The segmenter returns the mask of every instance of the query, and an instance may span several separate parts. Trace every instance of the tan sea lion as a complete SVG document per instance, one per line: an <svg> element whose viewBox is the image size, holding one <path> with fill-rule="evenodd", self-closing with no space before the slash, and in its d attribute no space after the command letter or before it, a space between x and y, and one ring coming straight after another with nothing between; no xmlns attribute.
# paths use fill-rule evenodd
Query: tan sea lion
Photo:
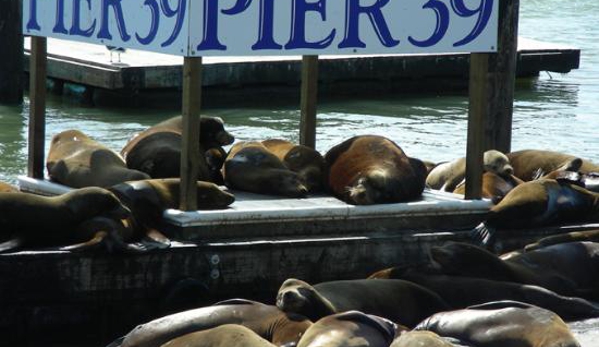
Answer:
<svg viewBox="0 0 599 347"><path fill-rule="evenodd" d="M0 181L0 193L15 192L19 192L19 188L16 187L8 183Z"/></svg>
<svg viewBox="0 0 599 347"><path fill-rule="evenodd" d="M599 221L599 193L592 192L566 180L541 179L534 181L526 182L517 186L506 195L497 205L493 206L487 215L486 220L474 229L471 235L476 243L490 247L496 246L501 248L501 243L495 244L496 239L501 237L502 229L516 229L530 227L538 227L548 225L556 225L571 222L586 222Z"/></svg>
<svg viewBox="0 0 599 347"><path fill-rule="evenodd" d="M296 347L343 347L347 346L358 347L388 347L395 337L396 331L396 325L392 322L386 319L372 315L368 315L358 311L348 311L341 313L333 314L320 319L307 329L305 333L298 343Z"/></svg>
<svg viewBox="0 0 599 347"><path fill-rule="evenodd" d="M260 336L253 331L241 325L235 324L225 324L217 327L188 334L178 337L162 345L162 347L276 347L276 346Z"/></svg>
<svg viewBox="0 0 599 347"><path fill-rule="evenodd" d="M482 192L481 197L491 199L496 203L502 199L507 193L520 184L524 182L513 175L504 177L491 172L485 172L482 177ZM465 195L465 181L462 181L455 189L453 193Z"/></svg>
<svg viewBox="0 0 599 347"><path fill-rule="evenodd" d="M401 335L395 339L389 347L454 347L455 345L451 343L437 334L429 331L408 331L401 333Z"/></svg>
<svg viewBox="0 0 599 347"><path fill-rule="evenodd" d="M108 347L158 347L173 339L190 333L213 328L226 324L238 324L250 329L261 337L278 346L297 343L303 334L313 324L305 317L291 313L285 313L274 306L248 300L238 299L225 301L209 306L177 313L156 319L138 326L122 338L116 340Z"/></svg>
<svg viewBox="0 0 599 347"><path fill-rule="evenodd" d="M0 252L10 251L22 247L38 247L61 246L85 242L95 237L96 231L89 228L77 229L85 222L96 217L107 217L118 221L129 217L130 211L124 207L116 196L107 190L99 187L87 187L74 190L59 196L48 197L22 192L0 194L0 240L4 243L0 243Z"/></svg>
<svg viewBox="0 0 599 347"><path fill-rule="evenodd" d="M51 180L70 187L79 188L89 186L108 187L126 181L150 178L147 174L140 171L127 168L126 163L120 155L81 132L77 130L67 130L53 136L48 154L46 166Z"/></svg>
<svg viewBox="0 0 599 347"><path fill-rule="evenodd" d="M426 173L426 168L420 160L408 157L399 146L390 140L381 136L365 135L351 138L331 148L325 155L326 167L326 181L330 190L333 195L349 204L362 205L404 202L419 198L423 192Z"/></svg>
<svg viewBox="0 0 599 347"><path fill-rule="evenodd" d="M228 187L255 193L279 195L295 198L305 197L308 192L307 188L299 174L288 169L280 159L271 152L261 142L239 142L232 147L229 152L222 171L225 183Z"/></svg>
<svg viewBox="0 0 599 347"><path fill-rule="evenodd" d="M133 137L124 147L121 152L126 161L128 167L142 171L154 178L167 178L180 177L180 167L182 132L182 117L178 116L166 120L151 127ZM198 180L208 181L211 179L210 170L206 162L205 153L209 149L232 144L235 138L224 129L224 122L219 117L200 116L200 164Z"/></svg>
<svg viewBox="0 0 599 347"><path fill-rule="evenodd" d="M576 158L576 156L552 151L540 150L532 150L522 150L509 153L507 155L514 169L514 175L515 175L525 181L529 181L533 179L536 171L540 169L543 171L548 173L554 171L563 166L568 162ZM583 159L579 169L582 173L599 172L599 165L596 164L584 159Z"/></svg>
<svg viewBox="0 0 599 347"><path fill-rule="evenodd" d="M303 281L296 279L287 279L280 288L277 295L277 307L287 312L294 312L305 316L315 321L327 315L353 310L375 315L389 319L394 322L408 327L412 327L427 316L444 310L449 307L438 295L418 285L402 280L382 280L372 279L323 282L313 286Z"/></svg>
<svg viewBox="0 0 599 347"><path fill-rule="evenodd" d="M426 185L433 189L450 192L453 192L460 183L464 180L466 171L466 158L465 157L441 164L440 164L430 171L426 180ZM483 156L483 167L486 172L491 172L503 177L510 177L513 173L513 169L506 155L496 150L487 150Z"/></svg>
<svg viewBox="0 0 599 347"><path fill-rule="evenodd" d="M551 311L531 305L516 302L502 301L473 306L463 310L438 313L428 318L418 325L414 330L425 330L434 332L438 335L455 338L466 343L479 347L521 347L525 346L536 347L580 347L570 330L560 317Z"/></svg>
<svg viewBox="0 0 599 347"><path fill-rule="evenodd" d="M286 140L274 139L270 139L261 142L265 147L275 155L292 171L297 172L304 181L310 193L319 192L323 190L325 162L323 156L316 150L307 146L295 144Z"/></svg>

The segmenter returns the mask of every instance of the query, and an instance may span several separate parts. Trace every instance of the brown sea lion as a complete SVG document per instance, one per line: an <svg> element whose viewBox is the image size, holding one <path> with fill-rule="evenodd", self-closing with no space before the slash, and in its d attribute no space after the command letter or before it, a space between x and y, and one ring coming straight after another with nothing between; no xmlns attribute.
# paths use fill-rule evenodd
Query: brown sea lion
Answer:
<svg viewBox="0 0 599 347"><path fill-rule="evenodd" d="M284 313L275 306L263 304L258 302L240 299L234 299L225 301L209 306L178 313L159 318L138 326L126 335L108 346L113 347L158 347L173 339L190 333L213 328L226 324L238 324L250 329L261 337L278 346L297 343L303 334L313 324L305 317L291 313Z"/></svg>
<svg viewBox="0 0 599 347"><path fill-rule="evenodd" d="M537 241L537 242L526 245L524 248L525 251L530 251L556 244L571 242L582 241L599 242L599 229L595 229L593 230L589 230L570 232L563 234L554 235L542 238Z"/></svg>
<svg viewBox="0 0 599 347"><path fill-rule="evenodd" d="M168 119L149 128L133 137L124 147L121 152L126 161L128 167L145 172L153 178L165 178L180 177L180 170L182 131L182 116ZM228 145L234 141L234 137L224 129L223 120L217 117L201 116L200 121L200 166L198 180L208 181L211 177L209 168L206 162L205 152L212 148Z"/></svg>
<svg viewBox="0 0 599 347"><path fill-rule="evenodd" d="M431 270L390 268L373 273L369 278L392 279L402 279L415 283L436 293L453 309L459 309L478 304L494 301L510 300L522 302L545 308L554 312L567 321L586 319L599 316L599 306L581 298L562 296L550 290L537 286L505 281L490 280L483 278L460 276L454 276L430 273Z"/></svg>
<svg viewBox="0 0 599 347"><path fill-rule="evenodd" d="M228 187L255 193L279 195L295 198L305 197L308 192L308 190L298 173L289 170L279 158L272 153L260 142L239 142L232 147L229 152L223 168L223 175L225 183Z"/></svg>
<svg viewBox="0 0 599 347"><path fill-rule="evenodd" d="M429 331L408 331L401 333L401 335L395 339L389 347L454 347L455 345L451 343L437 334Z"/></svg>
<svg viewBox="0 0 599 347"><path fill-rule="evenodd" d="M286 140L274 139L270 139L261 142L265 147L275 155L292 171L297 172L304 181L310 193L319 192L323 190L323 186L325 163L323 156L316 150L307 146L295 144Z"/></svg>
<svg viewBox="0 0 599 347"><path fill-rule="evenodd" d="M16 187L8 183L0 181L0 193L15 192L19 192L19 188Z"/></svg>
<svg viewBox="0 0 599 347"><path fill-rule="evenodd" d="M0 252L10 251L22 247L37 247L60 246L84 242L95 237L95 230L85 228L76 230L81 224L93 218L102 216L119 220L129 217L130 211L124 207L116 196L107 190L99 187L87 187L74 190L59 196L48 197L27 193L0 193L0 240L4 242L0 244Z"/></svg>
<svg viewBox="0 0 599 347"><path fill-rule="evenodd" d="M443 191L452 192L456 189L457 185L464 180L466 171L466 158L464 157L437 166L427 175L426 184L430 188ZM483 167L486 172L491 172L503 177L510 177L513 173L513 169L506 155L496 150L487 150L483 156Z"/></svg>
<svg viewBox="0 0 599 347"><path fill-rule="evenodd" d="M70 187L79 188L89 186L108 187L126 181L150 178L147 174L140 171L127 168L126 163L120 155L81 132L77 130L67 130L53 136L48 154L46 166L51 180Z"/></svg>
<svg viewBox="0 0 599 347"><path fill-rule="evenodd" d="M331 148L325 155L326 167L326 181L331 193L338 198L350 204L361 205L404 202L416 199L423 193L426 174L426 168L420 160L408 157L399 146L392 141L381 136L365 135L351 138Z"/></svg>
<svg viewBox="0 0 599 347"><path fill-rule="evenodd" d="M414 330L425 330L434 332L440 335L455 338L478 347L581 347L578 343L568 327L558 315L546 309L518 302L502 301L473 306L463 310L438 313L428 318L418 325Z"/></svg>
<svg viewBox="0 0 599 347"><path fill-rule="evenodd" d="M394 322L408 327L412 327L428 315L445 310L449 307L438 295L418 285L402 280L382 280L372 279L323 282L313 286L303 281L296 279L287 279L280 288L277 295L277 306L287 312L294 312L305 316L315 321L327 315L353 310L375 315L389 319Z"/></svg>
<svg viewBox="0 0 599 347"><path fill-rule="evenodd" d="M485 198L492 199L495 203L501 200L507 193L520 184L524 182L512 174L511 175L504 177L492 172L486 171L482 177L482 197ZM465 195L465 181L462 181L455 189L453 193Z"/></svg>
<svg viewBox="0 0 599 347"><path fill-rule="evenodd" d="M365 314L358 311L349 311L341 313L333 314L320 319L307 329L305 333L298 343L296 347L343 347L347 346L358 347L388 347L395 337L396 331L396 325L392 322L384 318Z"/></svg>
<svg viewBox="0 0 599 347"><path fill-rule="evenodd" d="M566 180L541 179L534 181L526 182L517 186L506 195L497 205L493 206L487 216L485 221L475 228L472 232L472 236L475 242L488 247L493 247L496 239L501 237L501 229L515 229L559 224L571 222L586 222L599 221L599 193L592 192Z"/></svg>
<svg viewBox="0 0 599 347"><path fill-rule="evenodd" d="M253 331L241 325L233 324L226 324L217 327L188 334L176 338L162 345L162 347L276 347L276 346L260 336Z"/></svg>
<svg viewBox="0 0 599 347"><path fill-rule="evenodd" d="M540 169L543 171L548 173L554 171L563 166L568 162L576 158L575 156L558 152L542 150L532 150L528 149L509 153L507 155L514 169L514 175L515 175L525 181L529 181L533 179L536 171ZM599 165L593 163L587 160L583 159L579 169L582 173L599 172Z"/></svg>

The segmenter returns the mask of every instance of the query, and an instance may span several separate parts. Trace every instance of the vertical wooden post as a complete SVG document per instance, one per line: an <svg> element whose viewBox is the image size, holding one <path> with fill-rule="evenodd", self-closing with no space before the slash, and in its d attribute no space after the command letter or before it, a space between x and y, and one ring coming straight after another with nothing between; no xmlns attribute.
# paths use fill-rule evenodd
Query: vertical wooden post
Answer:
<svg viewBox="0 0 599 347"><path fill-rule="evenodd" d="M513 105L517 59L517 48L519 5L520 0L499 1L498 50L496 54L492 54L489 59L489 82L491 86L488 90L488 105L489 111L485 126L485 132L487 136L485 140L485 149L496 149L507 154L511 149Z"/></svg>
<svg viewBox="0 0 599 347"><path fill-rule="evenodd" d="M21 9L21 2L17 0L10 0L6 1L0 1L0 45L3 53L0 62L0 103L17 104L22 103L23 91L23 65L24 61L23 54L23 43Z"/></svg>
<svg viewBox="0 0 599 347"><path fill-rule="evenodd" d="M196 182L200 168L199 160L200 156L199 140L200 138L200 121L201 101L202 79L202 57L185 57L183 71L182 130L182 145L181 162L180 209L184 211L190 211L197 210L197 199Z"/></svg>
<svg viewBox="0 0 599 347"><path fill-rule="evenodd" d="M28 176L40 179L44 177L45 131L46 89L47 61L47 39L43 37L32 37L31 38L30 63L30 101L28 163Z"/></svg>
<svg viewBox="0 0 599 347"><path fill-rule="evenodd" d="M301 96L301 109L300 132L300 144L301 144L315 149L316 133L317 92L318 90L318 56L314 55L303 56L302 61L302 73Z"/></svg>

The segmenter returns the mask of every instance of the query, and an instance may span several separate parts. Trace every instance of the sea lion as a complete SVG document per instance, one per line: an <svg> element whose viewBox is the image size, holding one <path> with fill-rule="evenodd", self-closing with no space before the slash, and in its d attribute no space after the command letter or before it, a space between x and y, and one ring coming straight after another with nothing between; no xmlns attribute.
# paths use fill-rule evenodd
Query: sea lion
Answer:
<svg viewBox="0 0 599 347"><path fill-rule="evenodd" d="M4 252L18 248L32 246L36 247L59 246L88 241L95 236L95 231L84 228L85 233L77 232L77 228L83 223L93 218L103 216L117 220L128 218L131 212L124 206L116 196L107 190L99 187L87 187L74 190L59 196L48 197L22 192L0 194L0 240L4 241L0 246L0 252Z"/></svg>
<svg viewBox="0 0 599 347"><path fill-rule="evenodd" d="M363 205L404 202L416 199L423 193L426 174L426 168L420 160L408 157L396 143L382 136L365 135L353 137L331 148L325 155L326 169L325 179L332 194L347 203L357 205Z"/></svg>
<svg viewBox="0 0 599 347"><path fill-rule="evenodd" d="M405 331L407 332L402 332L400 336L395 339L389 347L455 347L455 345L451 343L437 334L429 331Z"/></svg>
<svg viewBox="0 0 599 347"><path fill-rule="evenodd" d="M296 314L283 312L274 306L248 300L234 299L217 303L211 306L181 312L159 318L138 326L126 335L110 344L109 347L158 347L173 339L190 333L213 328L226 324L238 324L250 329L263 338L278 346L297 343L308 327L313 323L305 317Z"/></svg>
<svg viewBox="0 0 599 347"><path fill-rule="evenodd" d="M569 328L559 316L548 310L528 304L506 301L502 301L473 306L466 309L439 313L428 318L418 325L414 330L425 330L434 332L442 336L452 337L478 347L521 347L525 346L536 347L580 347Z"/></svg>
<svg viewBox="0 0 599 347"><path fill-rule="evenodd" d="M8 183L0 181L0 193L14 192L13 193L19 192L19 189L16 187Z"/></svg>
<svg viewBox="0 0 599 347"><path fill-rule="evenodd" d="M430 273L431 270L390 268L373 273L369 278L392 279L401 279L415 283L436 293L453 309L459 309L478 304L494 301L510 300L522 302L545 308L554 312L567 321L586 319L599 316L599 307L584 299L573 297L562 296L550 290L537 286L505 281L490 280L483 278L460 276L454 276Z"/></svg>
<svg viewBox="0 0 599 347"><path fill-rule="evenodd" d="M506 195L497 205L493 206L487 215L486 220L474 229L471 234L475 242L488 247L494 246L496 238L500 238L502 230L498 228L509 229L516 229L528 227L536 227L571 222L590 222L599 220L599 193L595 193L581 187L576 184L566 180L541 179L534 181L526 182L517 186Z"/></svg>
<svg viewBox="0 0 599 347"><path fill-rule="evenodd" d="M108 187L126 181L150 178L147 174L137 170L127 168L126 163L120 155L81 132L77 130L66 130L53 136L48 154L46 166L51 180L70 187L79 188L89 186Z"/></svg>
<svg viewBox="0 0 599 347"><path fill-rule="evenodd" d="M424 318L436 312L443 311L449 307L438 295L418 285L402 280L383 280L371 279L336 281L319 283L313 286L303 281L291 278L285 281L280 288L277 295L277 307L287 312L294 312L305 316L315 321L327 315L353 310L375 315L389 319L394 322L411 328Z"/></svg>
<svg viewBox="0 0 599 347"><path fill-rule="evenodd" d="M295 198L305 197L308 192L307 188L299 174L288 169L280 159L271 152L261 142L239 142L232 147L229 152L222 171L226 186L236 189L257 193L279 195Z"/></svg>
<svg viewBox="0 0 599 347"><path fill-rule="evenodd" d="M134 136L124 147L121 152L126 161L128 167L142 171L154 178L167 178L180 177L180 170L182 131L182 116L177 116L159 123ZM207 181L211 179L210 171L205 159L205 152L212 148L229 145L234 142L234 137L224 129L224 122L219 117L200 116L200 164L198 180Z"/></svg>
<svg viewBox="0 0 599 347"><path fill-rule="evenodd" d="M323 188L325 161L322 155L314 149L307 146L295 144L286 140L274 139L270 139L261 142L265 147L276 156L292 171L297 172L304 182L310 193L321 192Z"/></svg>
<svg viewBox="0 0 599 347"><path fill-rule="evenodd" d="M568 162L576 158L576 156L552 151L540 150L522 150L509 153L507 155L514 169L514 175L515 175L525 181L529 181L533 179L536 171L540 169L543 171L548 173L554 171L563 166ZM599 165L596 164L584 159L582 159L581 167L577 170L583 173L599 172Z"/></svg>
<svg viewBox="0 0 599 347"><path fill-rule="evenodd" d="M368 315L358 311L349 311L341 313L333 314L320 319L307 329L303 336L298 343L296 347L319 347L323 346L332 347L342 347L346 346L359 347L388 347L394 339L396 332L396 325L392 322L386 319L372 315Z"/></svg>
<svg viewBox="0 0 599 347"><path fill-rule="evenodd" d="M527 245L524 248L525 251L530 251L556 244L571 242L582 241L599 242L599 229L595 229L593 230L589 230L570 232L563 234L554 235L542 238L535 242Z"/></svg>
<svg viewBox="0 0 599 347"><path fill-rule="evenodd" d="M453 192L458 184L464 180L466 172L466 158L464 157L438 165L428 174L426 181L426 185L430 188L443 191ZM491 172L503 177L508 177L513 174L513 169L507 156L496 150L487 150L483 156L483 167L486 172Z"/></svg>
<svg viewBox="0 0 599 347"><path fill-rule="evenodd" d="M162 347L277 347L251 330L241 325L233 324L226 324L217 327L188 334L178 337L162 345Z"/></svg>
<svg viewBox="0 0 599 347"><path fill-rule="evenodd" d="M517 177L513 175L511 175L504 177L492 172L486 171L482 177L482 192L481 196L484 198L492 199L494 203L498 202L514 188L524 182ZM455 189L453 193L465 195L465 181L462 181Z"/></svg>

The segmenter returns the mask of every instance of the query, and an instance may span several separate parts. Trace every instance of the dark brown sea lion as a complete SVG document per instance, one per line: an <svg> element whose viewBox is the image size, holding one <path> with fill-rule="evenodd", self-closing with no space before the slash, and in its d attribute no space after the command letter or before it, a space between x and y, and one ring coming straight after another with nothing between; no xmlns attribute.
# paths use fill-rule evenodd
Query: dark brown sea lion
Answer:
<svg viewBox="0 0 599 347"><path fill-rule="evenodd" d="M576 158L575 156L558 152L541 150L522 150L509 153L507 155L514 169L514 175L515 175L525 181L532 180L536 171L540 169L543 171L548 173L557 170L568 162ZM599 165L583 159L579 170L583 173L599 172Z"/></svg>
<svg viewBox="0 0 599 347"><path fill-rule="evenodd" d="M77 130L67 130L53 136L48 155L46 165L50 179L70 187L78 188L90 186L108 187L126 181L150 178L143 172L127 168L126 163L120 155L81 132Z"/></svg>
<svg viewBox="0 0 599 347"><path fill-rule="evenodd" d="M460 183L464 180L466 172L466 158L460 158L455 160L441 164L432 169L428 175L426 181L426 185L430 188L449 192L453 192ZM502 177L510 177L513 173L513 169L506 155L496 150L489 150L484 153L483 160L483 166L485 171L494 173Z"/></svg>
<svg viewBox="0 0 599 347"><path fill-rule="evenodd" d="M89 228L77 229L85 222L96 217L104 216L118 221L129 217L130 211L124 207L116 196L107 190L99 187L87 187L74 190L59 196L48 197L27 193L0 193L0 238L4 243L0 243L0 253L22 247L37 247L60 246L88 241L96 236L95 230Z"/></svg>
<svg viewBox="0 0 599 347"><path fill-rule="evenodd" d="M434 332L440 335L455 338L478 347L580 347L568 327L559 316L549 310L522 303L506 301L502 302L493 302L475 306L462 310L438 313L428 318L418 325L414 330L425 330Z"/></svg>
<svg viewBox="0 0 599 347"><path fill-rule="evenodd" d="M437 334L429 331L411 331L403 332L400 336L395 339L389 347L454 347L455 345L449 342Z"/></svg>
<svg viewBox="0 0 599 347"><path fill-rule="evenodd" d="M504 177L492 172L485 172L482 177L482 197L484 198L493 199L494 202L498 202L514 188L524 182L512 174L511 175ZM465 181L462 181L455 189L453 193L465 195Z"/></svg>
<svg viewBox="0 0 599 347"><path fill-rule="evenodd" d="M417 199L423 192L426 175L426 168L420 160L408 157L399 146L389 139L379 136L365 135L351 138L331 148L325 155L326 167L326 181L332 194L349 204L360 205L403 202Z"/></svg>
<svg viewBox="0 0 599 347"><path fill-rule="evenodd" d="M315 321L327 315L353 310L375 315L389 319L394 322L411 328L420 321L431 314L445 310L449 307L438 295L418 285L402 280L382 280L372 279L323 282L313 286L303 281L296 279L288 279L282 285L277 294L277 306L287 312L294 312L305 316Z"/></svg>
<svg viewBox="0 0 599 347"><path fill-rule="evenodd" d="M186 311L162 317L138 326L122 338L109 345L111 347L158 347L173 339L190 333L213 328L226 324L237 324L247 327L263 338L278 346L297 343L303 334L313 324L306 317L291 313L285 313L274 306L247 300L235 299L218 303L214 305Z"/></svg>
<svg viewBox="0 0 599 347"><path fill-rule="evenodd" d="M323 190L325 162L323 157L319 152L312 148L302 145L298 145L288 141L277 139L270 139L261 142L265 147L274 154L292 171L297 172L304 181L310 193L319 192Z"/></svg>
<svg viewBox="0 0 599 347"><path fill-rule="evenodd" d="M19 192L19 188L16 187L8 183L0 181L0 193L15 192Z"/></svg>
<svg viewBox="0 0 599 347"><path fill-rule="evenodd" d="M168 119L149 128L133 137L124 147L121 152L126 161L128 167L142 171L154 178L165 178L180 177L180 170L182 131L182 116ZM215 117L201 116L200 121L200 171L197 179L207 181L211 178L204 151L217 147L228 145L234 141L234 137L224 129L224 124L221 118Z"/></svg>
<svg viewBox="0 0 599 347"><path fill-rule="evenodd" d="M478 304L494 301L510 300L522 302L545 308L554 312L567 321L599 317L599 307L586 300L579 298L562 296L550 290L537 286L505 281L499 281L473 277L441 275L418 269L390 268L376 272L368 278L395 279L402 279L415 283L436 293L455 310Z"/></svg>
<svg viewBox="0 0 599 347"><path fill-rule="evenodd" d="M582 241L599 242L599 229L595 229L593 230L589 230L570 232L563 234L554 235L542 238L536 242L529 244L524 247L525 251L530 251L556 244L571 242Z"/></svg>
<svg viewBox="0 0 599 347"><path fill-rule="evenodd" d="M347 346L358 347L388 347L394 339L396 332L396 325L392 322L384 318L365 314L358 311L348 311L327 316L320 319L307 329L305 333L298 343L296 347L343 347Z"/></svg>
<svg viewBox="0 0 599 347"><path fill-rule="evenodd" d="M162 347L276 347L276 346L260 336L253 331L241 325L233 324L226 324L217 327L188 334L176 338L162 345Z"/></svg>
<svg viewBox="0 0 599 347"><path fill-rule="evenodd" d="M485 221L475 228L472 233L474 241L485 246L493 246L496 238L500 238L502 229L516 229L528 227L537 227L572 222L586 222L599 221L599 193L592 192L566 180L541 179L534 181L526 182L517 186L512 190L496 205L492 207Z"/></svg>
<svg viewBox="0 0 599 347"><path fill-rule="evenodd" d="M288 169L282 161L265 147L261 142L239 142L232 147L229 152L223 168L223 175L225 183L228 187L255 193L279 195L296 198L306 197L308 190L299 174Z"/></svg>

